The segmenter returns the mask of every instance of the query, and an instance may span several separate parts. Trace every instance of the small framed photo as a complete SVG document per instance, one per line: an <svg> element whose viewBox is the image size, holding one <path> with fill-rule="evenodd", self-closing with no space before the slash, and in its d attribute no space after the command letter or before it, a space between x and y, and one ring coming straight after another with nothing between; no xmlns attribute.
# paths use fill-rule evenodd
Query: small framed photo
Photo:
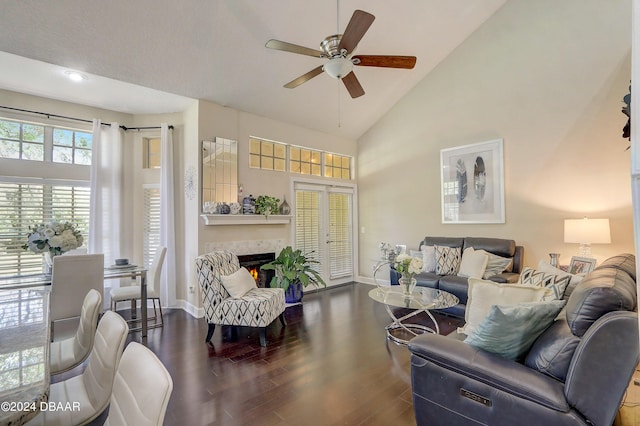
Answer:
<svg viewBox="0 0 640 426"><path fill-rule="evenodd" d="M568 272L572 274L586 274L590 272L595 268L596 262L596 258L590 258L584 257L572 256Z"/></svg>

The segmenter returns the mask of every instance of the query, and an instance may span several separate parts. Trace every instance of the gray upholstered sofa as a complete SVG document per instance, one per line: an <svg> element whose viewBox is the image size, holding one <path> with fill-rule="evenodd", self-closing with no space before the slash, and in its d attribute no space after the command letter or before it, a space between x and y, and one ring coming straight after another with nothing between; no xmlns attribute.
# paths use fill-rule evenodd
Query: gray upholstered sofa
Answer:
<svg viewBox="0 0 640 426"><path fill-rule="evenodd" d="M448 336L428 334L418 336L410 342L412 387L414 408L418 425L549 425L611 425L638 361L638 329L635 256L627 254L611 257L577 285L560 315L535 341L521 363L472 346L462 341L456 332Z"/></svg>
<svg viewBox="0 0 640 426"><path fill-rule="evenodd" d="M432 237L426 236L419 244L420 250L423 246L434 246L459 247L463 252L467 247L472 247L477 250L484 250L499 256L514 259L505 272L488 277L489 280L502 283L516 283L522 268L524 250L522 246L517 246L514 240L494 238L468 237ZM454 275L439 275L429 272L425 272L415 275L417 285L444 290L458 297L460 304L442 311L464 319L467 300L468 278ZM398 284L399 274L391 268L391 285Z"/></svg>

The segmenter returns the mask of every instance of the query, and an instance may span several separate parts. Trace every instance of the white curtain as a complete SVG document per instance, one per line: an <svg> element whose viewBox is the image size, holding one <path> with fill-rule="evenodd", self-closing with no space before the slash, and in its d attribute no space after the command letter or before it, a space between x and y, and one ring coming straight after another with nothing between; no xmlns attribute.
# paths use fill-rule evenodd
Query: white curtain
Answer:
<svg viewBox="0 0 640 426"><path fill-rule="evenodd" d="M162 275L160 289L161 302L166 306L176 306L176 298L175 236L174 191L173 148L172 132L166 123L161 123L161 156L160 201L160 245L167 247L167 251L164 264L164 269Z"/></svg>
<svg viewBox="0 0 640 426"><path fill-rule="evenodd" d="M92 161L90 172L91 188L88 253L104 253L105 265L114 264L114 259L120 256L121 242L123 162L122 134L118 123L113 123L109 126L102 126L100 120L93 119L93 128Z"/></svg>

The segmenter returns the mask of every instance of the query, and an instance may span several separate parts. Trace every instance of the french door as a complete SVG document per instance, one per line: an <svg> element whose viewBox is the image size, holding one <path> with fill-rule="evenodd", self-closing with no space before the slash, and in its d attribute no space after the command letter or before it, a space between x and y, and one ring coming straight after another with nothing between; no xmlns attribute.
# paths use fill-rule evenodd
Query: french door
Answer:
<svg viewBox="0 0 640 426"><path fill-rule="evenodd" d="M295 202L295 248L301 249L305 253L311 252L310 257L319 262L316 267L328 286L346 283L354 280L354 265L356 257L354 243L354 188L349 186L331 186L322 184L294 182Z"/></svg>

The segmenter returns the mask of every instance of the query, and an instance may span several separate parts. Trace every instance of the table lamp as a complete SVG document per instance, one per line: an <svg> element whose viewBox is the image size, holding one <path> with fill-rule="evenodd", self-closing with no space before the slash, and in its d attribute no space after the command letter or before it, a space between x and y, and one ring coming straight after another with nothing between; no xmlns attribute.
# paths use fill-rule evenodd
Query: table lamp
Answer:
<svg viewBox="0 0 640 426"><path fill-rule="evenodd" d="M564 222L564 243L580 243L579 255L585 257L591 257L591 251L590 244L606 244L611 243L610 228L609 219L589 219L585 217L584 219L566 219Z"/></svg>

